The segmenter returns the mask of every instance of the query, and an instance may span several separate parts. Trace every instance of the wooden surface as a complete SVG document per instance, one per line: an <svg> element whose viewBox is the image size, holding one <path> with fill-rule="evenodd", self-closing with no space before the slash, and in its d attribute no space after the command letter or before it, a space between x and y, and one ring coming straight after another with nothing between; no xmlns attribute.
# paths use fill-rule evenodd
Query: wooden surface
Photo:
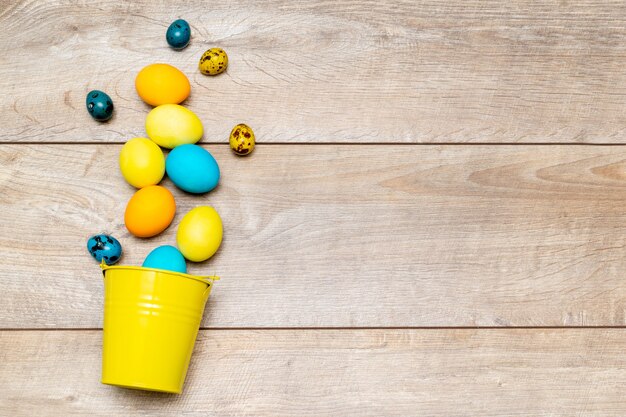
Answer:
<svg viewBox="0 0 626 417"><path fill-rule="evenodd" d="M0 416L425 416L626 416L626 273L626 2L605 0L519 1L314 1L138 2L14 1L0 0L0 159ZM224 220L225 238L219 253L207 263L189 266L192 273L221 275L207 307L184 395L174 396L117 389L99 384L103 281L97 266L84 249L87 237L100 231L116 235L125 247L124 264L140 264L151 248L174 241L175 228L183 213L199 204L215 205ZM180 193L166 180L177 199L178 214L170 230L153 240L138 240L124 231L123 210L133 191L118 173L117 160L122 142L145 134L143 126L149 107L138 100L132 84L139 69L152 62L172 63L189 75L193 94L184 104L198 114L206 127L203 141L220 163L222 178L217 190L200 197ZM225 145L229 130L242 121L254 127L259 145L249 158L236 158ZM85 93L95 88L107 91L116 103L114 119L102 125L91 120L84 107ZM202 52L216 45L229 52L230 69L219 77L203 77L195 68ZM166 25L179 16L191 22L193 37L190 47L177 53L165 46Z"/></svg>
<svg viewBox="0 0 626 417"><path fill-rule="evenodd" d="M184 71L192 81L192 95L185 105L197 112L208 127L205 142L223 142L234 125L243 121L253 126L261 142L455 142L625 143L626 115L626 42L626 1L564 0L475 1L356 0L293 2L289 0L208 2L192 0L173 5L147 0L86 2L73 0L15 1L1 0L0 25L7 35L0 43L3 52L0 61L0 141L59 142L120 142L143 134L144 117L149 107L139 101L132 83L140 68L154 62L169 62ZM103 126L92 123L84 108L85 94L95 88L110 92L117 109L114 120ZM231 58L227 74L213 79L197 72L198 59L206 49L216 46L224 48ZM190 21L193 35L191 45L179 53L166 47L164 36L167 25L178 16Z"/></svg>
<svg viewBox="0 0 626 417"><path fill-rule="evenodd" d="M179 396L125 390L99 384L101 334L97 331L32 331L0 333L0 415L44 415L50 416L162 416L183 415L188 417L227 416L344 416L367 417L423 415L462 416L622 416L626 405L623 389L626 383L626 339L619 329L533 330L518 329L464 330L332 330L201 331L183 395Z"/></svg>
<svg viewBox="0 0 626 417"><path fill-rule="evenodd" d="M4 185L0 238L4 261L0 265L0 324L4 327L96 328L101 326L102 282L98 264L86 256L85 241L92 232L106 231L118 237L126 251L122 263L138 265L158 244L175 244L175 231L181 216L196 205L213 204L224 219L225 240L216 258L189 267L194 273L220 275L203 325L213 327L479 326L612 326L625 324L624 248L626 244L626 147L516 146L340 146L334 145L260 146L250 158L238 158L224 145L208 145L224 172L218 189L204 196L186 195L165 182L177 199L178 213L170 230L155 239L134 239L123 225L124 208L134 189L125 183L116 165L121 145L7 145L0 147L0 176Z"/></svg>

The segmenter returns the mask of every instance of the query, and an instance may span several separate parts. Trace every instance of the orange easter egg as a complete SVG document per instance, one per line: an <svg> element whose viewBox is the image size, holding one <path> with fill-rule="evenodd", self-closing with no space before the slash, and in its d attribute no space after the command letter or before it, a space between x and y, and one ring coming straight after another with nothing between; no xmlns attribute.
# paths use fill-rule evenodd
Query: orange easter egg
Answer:
<svg viewBox="0 0 626 417"><path fill-rule="evenodd" d="M135 81L135 86L138 94L144 102L153 106L158 106L164 104L178 104L185 100L190 94L190 84L188 79L179 69L167 64L156 63L144 67L138 74Z"/></svg>
<svg viewBox="0 0 626 417"><path fill-rule="evenodd" d="M161 186L154 185L141 188L132 196L127 205L124 218L126 227L132 234L138 237L151 237L157 235L165 230L171 223L175 215L176 207L174 198L170 191Z"/></svg>

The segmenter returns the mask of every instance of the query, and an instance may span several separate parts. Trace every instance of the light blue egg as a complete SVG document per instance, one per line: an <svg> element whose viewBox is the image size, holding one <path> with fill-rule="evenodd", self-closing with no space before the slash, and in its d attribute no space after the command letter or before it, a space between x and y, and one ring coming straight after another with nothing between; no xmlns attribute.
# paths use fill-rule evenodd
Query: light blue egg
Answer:
<svg viewBox="0 0 626 417"><path fill-rule="evenodd" d="M117 239L109 235L102 234L98 235L95 235L89 238L87 244L87 248L90 254L99 262L103 261L108 265L112 265L118 262L122 253L122 248L120 243Z"/></svg>
<svg viewBox="0 0 626 417"><path fill-rule="evenodd" d="M143 262L142 266L145 267L165 270L183 273L187 273L187 269L185 259L178 249L169 245L163 245L151 251Z"/></svg>
<svg viewBox="0 0 626 417"><path fill-rule="evenodd" d="M169 154L166 160L166 171L168 176L175 185L181 189L188 192L197 194L209 192L217 186L220 176L220 171L217 162L210 153L198 145L190 144L185 144L174 148Z"/></svg>

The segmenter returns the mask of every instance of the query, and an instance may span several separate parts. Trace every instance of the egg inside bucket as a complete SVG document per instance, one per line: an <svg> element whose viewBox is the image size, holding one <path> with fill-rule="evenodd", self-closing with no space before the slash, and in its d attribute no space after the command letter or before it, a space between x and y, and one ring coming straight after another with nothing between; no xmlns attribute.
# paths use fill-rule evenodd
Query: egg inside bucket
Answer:
<svg viewBox="0 0 626 417"><path fill-rule="evenodd" d="M187 273L186 263L185 259L178 249L170 245L163 245L152 250L145 259L142 265L144 267L159 269L183 273Z"/></svg>

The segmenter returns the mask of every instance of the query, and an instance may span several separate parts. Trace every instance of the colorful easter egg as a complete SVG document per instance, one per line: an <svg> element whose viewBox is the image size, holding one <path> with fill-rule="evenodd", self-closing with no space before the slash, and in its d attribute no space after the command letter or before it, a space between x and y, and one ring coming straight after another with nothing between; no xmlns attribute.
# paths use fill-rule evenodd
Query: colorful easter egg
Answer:
<svg viewBox="0 0 626 417"><path fill-rule="evenodd" d="M151 237L157 235L165 230L171 223L175 214L176 206L174 198L170 191L163 187L156 185L152 185L140 189L132 196L127 205L124 218L126 227L132 234L138 237Z"/></svg>
<svg viewBox="0 0 626 417"><path fill-rule="evenodd" d="M199 64L199 69L202 74L207 75L217 75L227 70L228 62L228 57L226 53L223 49L219 48L211 48L204 53L200 59Z"/></svg>
<svg viewBox="0 0 626 417"><path fill-rule="evenodd" d="M189 24L183 19L178 19L173 22L168 28L166 34L166 41L172 48L177 50L185 48L189 44L191 32Z"/></svg>
<svg viewBox="0 0 626 417"><path fill-rule="evenodd" d="M168 176L176 186L185 191L198 194L210 191L217 186L220 176L220 171L217 162L211 154L200 146L192 144L186 144L174 148L169 154L166 161L166 171Z"/></svg>
<svg viewBox="0 0 626 417"><path fill-rule="evenodd" d="M120 169L124 177L129 184L137 188L142 188L151 185L155 185L159 183L163 177L165 172L165 158L161 149L156 143L149 139L145 138L132 138L122 147L119 159Z"/></svg>
<svg viewBox="0 0 626 417"><path fill-rule="evenodd" d="M255 144L255 137L254 133L250 127L245 124L237 124L232 130L230 135L229 142L231 148L235 154L242 156L250 154L254 150Z"/></svg>
<svg viewBox="0 0 626 417"><path fill-rule="evenodd" d="M89 238L87 242L87 248L92 257L99 262L103 261L108 265L112 265L116 263L120 260L122 253L122 247L119 241L112 236L104 234L98 234L100 235L95 235Z"/></svg>
<svg viewBox="0 0 626 417"><path fill-rule="evenodd" d="M89 113L95 120L100 121L105 121L109 120L112 116L114 108L112 100L109 95L99 90L92 90L87 94L86 101L86 106Z"/></svg>
<svg viewBox="0 0 626 417"><path fill-rule="evenodd" d="M178 249L170 245L164 245L158 247L151 251L144 261L142 265L144 267L159 269L183 273L187 273L186 263L185 259Z"/></svg>
<svg viewBox="0 0 626 417"><path fill-rule="evenodd" d="M201 121L193 112L182 106L174 104L166 104L153 108L146 117L145 128L148 135L155 143L162 147L170 149L180 145L197 143L203 135L203 127Z"/></svg>
<svg viewBox="0 0 626 417"><path fill-rule="evenodd" d="M140 71L135 80L135 86L138 94L144 102L155 107L164 104L178 104L185 100L190 94L190 83L186 76L178 69L168 64L156 63L147 66Z"/></svg>
<svg viewBox="0 0 626 417"><path fill-rule="evenodd" d="M222 222L218 213L213 207L207 206L201 206L193 209L184 216L179 225L177 233L177 244L180 251L186 259L195 262L201 262L206 260L215 254L221 243L223 235L223 229Z"/></svg>

